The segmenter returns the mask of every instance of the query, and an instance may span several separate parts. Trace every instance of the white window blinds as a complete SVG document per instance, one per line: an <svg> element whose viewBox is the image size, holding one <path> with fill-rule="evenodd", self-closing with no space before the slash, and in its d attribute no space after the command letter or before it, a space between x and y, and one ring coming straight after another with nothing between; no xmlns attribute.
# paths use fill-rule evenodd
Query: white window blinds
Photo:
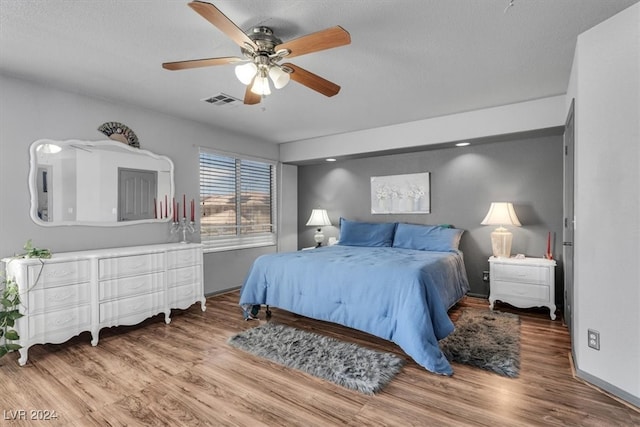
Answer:
<svg viewBox="0 0 640 427"><path fill-rule="evenodd" d="M276 244L275 216L275 164L267 162L218 154L201 148L200 153L200 230L202 243L210 250L227 250Z"/></svg>

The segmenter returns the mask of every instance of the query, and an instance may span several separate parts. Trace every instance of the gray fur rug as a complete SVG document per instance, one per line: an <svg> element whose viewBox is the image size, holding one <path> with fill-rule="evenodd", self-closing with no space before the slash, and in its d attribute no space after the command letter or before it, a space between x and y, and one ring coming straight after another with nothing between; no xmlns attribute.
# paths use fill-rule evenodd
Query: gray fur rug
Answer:
<svg viewBox="0 0 640 427"><path fill-rule="evenodd" d="M466 308L455 323L455 331L440 342L440 347L447 358L451 361L471 365L509 377L517 377L519 373L520 335L520 320L517 315L503 312Z"/></svg>
<svg viewBox="0 0 640 427"><path fill-rule="evenodd" d="M367 394L373 394L381 390L401 370L405 360L393 354L373 350L351 343L343 342L333 338L270 322L244 331L228 339L229 345L288 367L297 369L347 388Z"/></svg>

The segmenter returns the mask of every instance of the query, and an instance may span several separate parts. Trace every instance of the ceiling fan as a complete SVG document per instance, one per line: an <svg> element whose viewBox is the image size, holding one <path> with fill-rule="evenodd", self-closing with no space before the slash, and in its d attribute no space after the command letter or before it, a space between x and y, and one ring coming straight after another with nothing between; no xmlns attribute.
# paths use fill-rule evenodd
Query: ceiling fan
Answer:
<svg viewBox="0 0 640 427"><path fill-rule="evenodd" d="M333 27L292 40L284 43L274 35L271 28L263 26L256 27L246 34L212 4L195 0L187 5L224 33L240 46L243 57L222 57L198 59L163 63L162 67L168 70L179 70L211 66L239 63L234 71L241 82L247 86L244 99L245 104L258 104L263 96L270 95L269 77L277 90L284 87L291 79L328 97L336 95L340 89L338 85L300 67L290 63L279 64L284 59L350 44L350 34L340 26Z"/></svg>

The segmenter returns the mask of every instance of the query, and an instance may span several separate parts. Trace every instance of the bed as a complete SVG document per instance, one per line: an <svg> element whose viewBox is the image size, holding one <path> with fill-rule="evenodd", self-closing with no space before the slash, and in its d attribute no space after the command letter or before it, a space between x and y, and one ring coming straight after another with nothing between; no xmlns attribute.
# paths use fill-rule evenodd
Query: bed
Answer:
<svg viewBox="0 0 640 427"><path fill-rule="evenodd" d="M276 307L307 317L336 323L361 330L396 343L419 364L428 370L439 374L450 375L454 372L439 347L438 341L451 333L454 327L447 313L448 309L463 297L469 288L462 252L457 249L462 230L448 227L390 223L367 223L341 219L340 242L336 245L294 252L263 255L255 260L241 289L239 302L246 316L250 317L250 309L262 305Z"/></svg>

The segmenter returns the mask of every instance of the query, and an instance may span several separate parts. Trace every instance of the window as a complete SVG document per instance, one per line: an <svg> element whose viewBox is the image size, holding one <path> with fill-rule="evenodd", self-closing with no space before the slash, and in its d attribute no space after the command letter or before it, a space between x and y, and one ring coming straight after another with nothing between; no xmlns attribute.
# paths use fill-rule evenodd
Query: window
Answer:
<svg viewBox="0 0 640 427"><path fill-rule="evenodd" d="M200 228L201 240L207 250L226 250L271 245L276 244L275 213L275 163L234 157L230 155L223 155L200 149Z"/></svg>

